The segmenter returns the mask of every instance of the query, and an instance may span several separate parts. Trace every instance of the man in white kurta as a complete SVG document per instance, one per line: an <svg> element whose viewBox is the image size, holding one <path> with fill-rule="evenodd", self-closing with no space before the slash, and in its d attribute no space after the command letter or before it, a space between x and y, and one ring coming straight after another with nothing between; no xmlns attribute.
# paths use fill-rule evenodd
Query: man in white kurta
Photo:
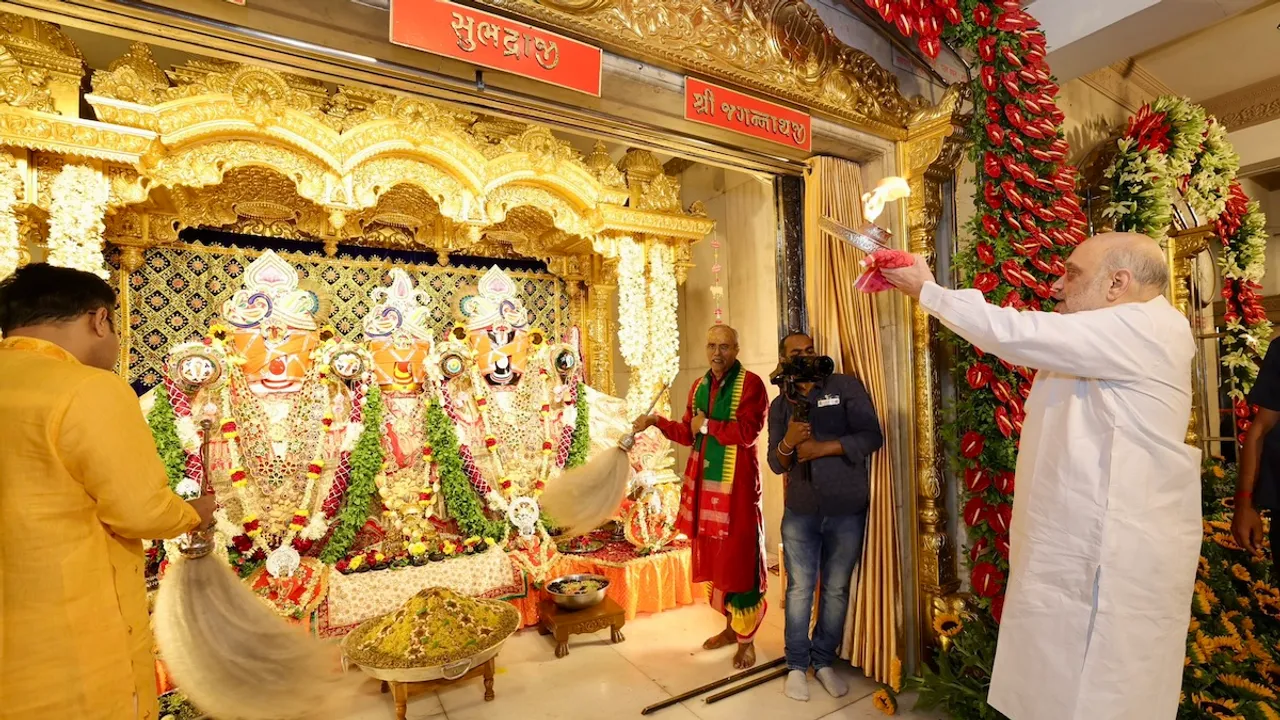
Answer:
<svg viewBox="0 0 1280 720"><path fill-rule="evenodd" d="M981 349L1011 363L1040 370L1028 400L1016 471L1009 581L988 703L1013 720L1170 720L1176 716L1201 536L1199 452L1184 443L1191 410L1191 369L1195 346L1188 321L1162 295L1169 281L1163 253L1153 240L1140 235L1110 234L1090 238L1075 249L1057 286L1058 313L1022 312L990 305L978 290L948 290L937 285L923 260L904 270L883 270L884 276L952 330Z"/></svg>

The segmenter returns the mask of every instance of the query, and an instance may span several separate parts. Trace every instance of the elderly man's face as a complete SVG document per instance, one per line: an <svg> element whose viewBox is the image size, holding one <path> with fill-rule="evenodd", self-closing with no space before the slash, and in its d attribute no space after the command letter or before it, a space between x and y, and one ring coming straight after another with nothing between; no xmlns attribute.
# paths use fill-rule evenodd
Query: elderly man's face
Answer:
<svg viewBox="0 0 1280 720"><path fill-rule="evenodd" d="M708 362L713 372L718 376L727 371L737 359L739 348L733 332L729 328L723 327L713 327L708 331L706 351Z"/></svg>
<svg viewBox="0 0 1280 720"><path fill-rule="evenodd" d="M1054 297L1059 300L1057 312L1070 313L1100 309L1110 305L1113 274L1105 271L1105 248L1102 243L1090 239L1076 247L1066 262L1066 273L1055 282Z"/></svg>

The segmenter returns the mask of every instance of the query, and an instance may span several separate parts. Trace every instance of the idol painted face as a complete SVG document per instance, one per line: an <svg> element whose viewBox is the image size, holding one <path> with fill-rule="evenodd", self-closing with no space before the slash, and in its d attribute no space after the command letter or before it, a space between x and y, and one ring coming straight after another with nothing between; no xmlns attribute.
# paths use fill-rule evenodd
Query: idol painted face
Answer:
<svg viewBox="0 0 1280 720"><path fill-rule="evenodd" d="M300 389L306 374L312 363L311 356L320 343L314 332L285 332L279 335L256 332L237 332L232 335L236 351L246 359L242 369L251 389L257 392L277 393L294 392Z"/></svg>
<svg viewBox="0 0 1280 720"><path fill-rule="evenodd" d="M432 349L430 330L429 296L416 288L412 279L400 268L390 270L391 286L376 289L370 294L375 303L362 323L368 341L377 382L385 391L416 392L425 380L425 362Z"/></svg>

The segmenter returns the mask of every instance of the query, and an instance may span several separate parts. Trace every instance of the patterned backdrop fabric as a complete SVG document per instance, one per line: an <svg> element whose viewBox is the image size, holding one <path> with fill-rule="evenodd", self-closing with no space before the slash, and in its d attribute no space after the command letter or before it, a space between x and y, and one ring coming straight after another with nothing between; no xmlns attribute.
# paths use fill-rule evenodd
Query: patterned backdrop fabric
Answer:
<svg viewBox="0 0 1280 720"><path fill-rule="evenodd" d="M164 356L174 344L200 339L219 315L222 304L240 287L244 269L263 252L259 249L191 242L150 249L144 254L144 265L130 276L130 349L129 382L141 391L159 384ZM363 341L362 320L370 307L370 291L389 285L388 270L394 266L405 270L430 297L432 327L438 339L458 322L458 302L472 291L490 264L460 265L417 264L343 253L329 259L318 246L313 252L276 252L300 271L303 281L311 281L333 306L327 321L343 339ZM571 306L562 281L546 271L510 270L508 263L498 262L522 288L525 305L533 314L533 324L558 339L579 321L571 316ZM113 254L109 259L113 272L118 272L118 258Z"/></svg>

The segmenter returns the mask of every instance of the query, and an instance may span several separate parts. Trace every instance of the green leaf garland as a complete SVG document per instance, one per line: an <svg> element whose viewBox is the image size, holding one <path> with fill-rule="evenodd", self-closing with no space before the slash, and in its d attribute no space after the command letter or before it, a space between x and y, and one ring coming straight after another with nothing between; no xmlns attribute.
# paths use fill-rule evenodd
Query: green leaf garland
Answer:
<svg viewBox="0 0 1280 720"><path fill-rule="evenodd" d="M177 431L176 414L168 397L164 387L160 385L155 392L155 401L147 417L147 422L151 430L157 451L164 464L170 489L174 489L185 476L187 458Z"/></svg>
<svg viewBox="0 0 1280 720"><path fill-rule="evenodd" d="M491 520L485 515L482 500L471 485L464 469L455 427L438 400L433 400L428 407L426 420L428 440L433 452L439 479L447 510L465 537L487 538L499 543L507 537L507 525L505 519Z"/></svg>
<svg viewBox="0 0 1280 720"><path fill-rule="evenodd" d="M587 461L590 450L590 409L586 394L586 385L579 382L576 401L577 413L570 448L565 465L566 469L579 467Z"/></svg>
<svg viewBox="0 0 1280 720"><path fill-rule="evenodd" d="M358 533L368 521L371 501L376 491L375 477L383 469L384 453L381 439L384 409L381 391L376 383L370 383L366 394L363 418L364 426L356 445L350 456L351 474L343 505L335 527L321 555L321 560L330 566L345 557Z"/></svg>

